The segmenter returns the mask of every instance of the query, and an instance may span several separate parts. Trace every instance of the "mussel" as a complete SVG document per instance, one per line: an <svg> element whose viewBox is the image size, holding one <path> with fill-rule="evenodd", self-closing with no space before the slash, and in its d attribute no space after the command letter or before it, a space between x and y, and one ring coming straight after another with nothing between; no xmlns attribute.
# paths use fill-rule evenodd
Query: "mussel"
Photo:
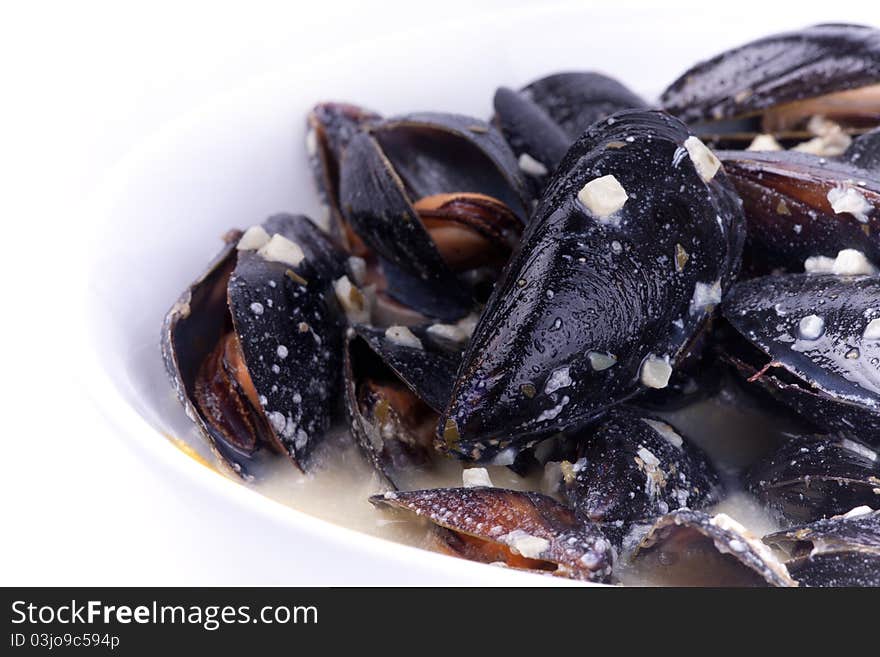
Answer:
<svg viewBox="0 0 880 657"><path fill-rule="evenodd" d="M786 525L805 523L845 513L854 507L880 504L880 457L874 449L855 439L826 436L793 436L778 449L752 467L747 476L749 490Z"/></svg>
<svg viewBox="0 0 880 657"><path fill-rule="evenodd" d="M737 274L745 231L740 203L714 155L676 119L657 111L624 111L594 125L574 144L552 179L521 242L487 304L465 354L449 405L440 420L438 447L461 458L480 461L509 457L548 434L584 424L647 387L663 389Z"/></svg>
<svg viewBox="0 0 880 657"><path fill-rule="evenodd" d="M875 445L880 444L880 277L788 274L763 277L737 283L723 303L723 315L740 337L728 345L725 358L750 382L761 386L774 397L788 405L822 431L834 432Z"/></svg>
<svg viewBox="0 0 880 657"><path fill-rule="evenodd" d="M604 582L610 577L615 554L610 543L596 526L577 520L570 510L549 497L536 493L478 486L470 488L454 488L388 493L370 498L374 504L405 510L414 513L447 530L446 543L450 552L469 559L486 563L500 563L510 567L587 581Z"/></svg>
<svg viewBox="0 0 880 657"><path fill-rule="evenodd" d="M788 570L801 586L814 587L880 587L880 511L875 511L866 505L835 517L765 536L763 542L784 550L790 557L786 564Z"/></svg>
<svg viewBox="0 0 880 657"><path fill-rule="evenodd" d="M785 566L761 540L736 521L725 514L709 515L702 512L682 509L660 517L637 543L629 557L630 577L636 573L656 585L683 586L766 586L785 587L798 586Z"/></svg>
<svg viewBox="0 0 880 657"><path fill-rule="evenodd" d="M702 509L720 501L721 487L718 476L704 454L674 427L659 418L632 411L614 411L593 431L586 431L579 441L578 459L574 463L562 462L564 493L569 504L579 516L594 522L616 523L622 527L637 521L646 521L681 508Z"/></svg>
<svg viewBox="0 0 880 657"><path fill-rule="evenodd" d="M813 117L823 117L842 127L845 132L862 132L880 124L880 31L868 26L840 24L824 24L762 38L720 54L689 69L667 88L660 97L663 109L685 121L708 140L747 143L757 134L770 134L781 140L814 137L807 125Z"/></svg>
<svg viewBox="0 0 880 657"><path fill-rule="evenodd" d="M541 189L547 177L557 166L573 142L592 124L621 110L647 108L646 102L618 81L602 74L593 72L567 72L546 76L529 84L518 92L503 86L495 92L494 103L495 115L493 121L501 130L517 157L521 169L526 176L537 181L536 188Z"/></svg>
<svg viewBox="0 0 880 657"><path fill-rule="evenodd" d="M419 468L430 465L433 450L433 435L439 413L447 403L461 352L452 351L443 339L432 336L429 328L392 326L384 330L357 324L349 331L345 341L344 356L345 399L351 430L362 450L393 488L400 487L401 479Z"/></svg>
<svg viewBox="0 0 880 657"><path fill-rule="evenodd" d="M168 372L187 413L205 435L219 458L241 476L249 477L261 449L287 454L300 468L305 466L311 449L321 440L329 425L340 382L342 333L344 322L332 292L331 281L345 272L345 257L321 231L304 216L277 215L243 233L234 230L227 234L225 247L206 272L181 297L165 318L162 335L162 350Z"/></svg>
<svg viewBox="0 0 880 657"><path fill-rule="evenodd" d="M365 248L346 221L341 211L339 201L340 167L343 152L353 137L364 128L381 120L381 116L371 110L348 103L325 102L317 105L308 114L306 122L306 151L320 198L326 215L321 222L322 227L357 255L364 255Z"/></svg>
<svg viewBox="0 0 880 657"><path fill-rule="evenodd" d="M466 280L466 274L501 267L506 261L529 215L529 197L514 157L499 133L491 126L477 119L454 115L418 114L382 121L352 138L344 151L340 176L340 200L343 213L352 229L377 258L379 267L372 274L380 292L429 317L453 321L467 315L475 305L473 285Z"/></svg>
<svg viewBox="0 0 880 657"><path fill-rule="evenodd" d="M846 273L870 273L875 270L871 263L880 263L880 175L843 161L790 151L775 152L719 151L718 156L743 201L748 230L747 260L753 270L765 273L781 268L796 272L823 266L823 258L833 258L845 250L854 250L866 257L853 259ZM859 157L852 153L852 157L871 165L867 154Z"/></svg>

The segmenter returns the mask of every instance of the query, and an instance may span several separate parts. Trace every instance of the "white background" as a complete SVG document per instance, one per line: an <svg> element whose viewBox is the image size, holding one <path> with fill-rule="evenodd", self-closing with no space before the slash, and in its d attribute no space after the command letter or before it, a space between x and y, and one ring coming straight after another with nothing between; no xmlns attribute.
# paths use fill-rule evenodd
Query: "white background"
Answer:
<svg viewBox="0 0 880 657"><path fill-rule="evenodd" d="M181 112L296 58L312 59L336 45L455 18L466 21L481 13L509 11L518 2L335 2L312 0L306 3L94 3L19 3L19 10L4 2L0 15L0 203L5 246L2 259L2 369L0 429L2 472L0 476L0 584L132 584L247 583L246 561L267 550L256 535L238 538L229 569L217 569L215 560L199 558L225 544L230 532L221 512L197 495L184 501L163 487L163 474L146 465L119 432L110 428L80 389L68 355L77 345L71 305L76 266L89 225L81 210L113 165L140 141ZM880 23L876 2L821 3L679 3L669 2L666 19L656 27L669 33L670 43L686 43L694 29L717 34L725 42L725 16L735 11L753 15L755 22L794 27L822 20ZM606 2L598 6L604 12L619 11L621 41L626 44L626 15L642 3ZM436 49L456 47L438 33ZM415 61L413 75L431 75ZM314 582L339 580L315 574Z"/></svg>

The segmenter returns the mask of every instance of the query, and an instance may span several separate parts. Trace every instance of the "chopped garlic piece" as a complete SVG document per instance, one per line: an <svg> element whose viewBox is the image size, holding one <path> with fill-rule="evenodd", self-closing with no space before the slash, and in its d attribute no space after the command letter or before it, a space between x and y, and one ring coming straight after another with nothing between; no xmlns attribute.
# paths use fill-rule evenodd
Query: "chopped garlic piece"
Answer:
<svg viewBox="0 0 880 657"><path fill-rule="evenodd" d="M588 354L588 359L593 370L598 371L603 371L613 366L617 363L617 359L613 354L591 351Z"/></svg>
<svg viewBox="0 0 880 657"><path fill-rule="evenodd" d="M854 249L845 249L838 252L837 257L833 259L825 256L813 256L806 259L804 263L805 272L812 274L820 274L829 273L841 276L854 275L872 275L878 272L877 268L869 261L862 252Z"/></svg>
<svg viewBox="0 0 880 657"><path fill-rule="evenodd" d="M336 280L333 285L335 294L347 317L353 323L365 323L369 321L370 317L369 308L365 297L359 289L353 285L347 276L343 276Z"/></svg>
<svg viewBox="0 0 880 657"><path fill-rule="evenodd" d="M706 182L711 181L721 167L721 162L709 148L698 138L692 135L685 140L684 145L700 177Z"/></svg>
<svg viewBox="0 0 880 657"><path fill-rule="evenodd" d="M237 250L256 250L264 246L270 240L270 236L261 225L254 225L247 229L238 242L236 246Z"/></svg>
<svg viewBox="0 0 880 657"><path fill-rule="evenodd" d="M467 468L462 471L463 484L465 488L470 488L483 486L488 487L494 487L486 468L475 467L473 468Z"/></svg>
<svg viewBox="0 0 880 657"><path fill-rule="evenodd" d="M842 130L840 125L821 116L813 116L808 123L807 129L817 137L796 145L792 150L808 153L822 157L835 157L844 153L852 142L852 138Z"/></svg>
<svg viewBox="0 0 880 657"><path fill-rule="evenodd" d="M422 341L416 336L412 332L408 327L396 325L387 328L385 332L385 337L390 341L398 345L412 348L423 349Z"/></svg>
<svg viewBox="0 0 880 657"><path fill-rule="evenodd" d="M872 507L866 505L862 505L854 508L842 515L843 518L848 519L865 515L872 513L873 511Z"/></svg>
<svg viewBox="0 0 880 657"><path fill-rule="evenodd" d="M527 153L522 153L518 159L519 168L525 173L534 176L544 176L548 174L547 168L540 162L535 159Z"/></svg>
<svg viewBox="0 0 880 657"><path fill-rule="evenodd" d="M549 375L545 384L544 391L545 394L550 394L559 389L569 387L572 385L573 381L570 375L570 369L568 365L555 370Z"/></svg>
<svg viewBox="0 0 880 657"><path fill-rule="evenodd" d="M782 147L772 134L758 134L753 140L746 150L751 151L779 151L784 149Z"/></svg>
<svg viewBox="0 0 880 657"><path fill-rule="evenodd" d="M260 247L257 253L266 260L274 262L279 262L294 267L298 266L305 257L303 251L299 245L280 234L274 234L267 243Z"/></svg>
<svg viewBox="0 0 880 657"><path fill-rule="evenodd" d="M504 541L514 552L519 554L524 557L534 559L539 558L542 553L549 548L550 544L548 540L540 537L534 536L520 529L516 529L505 536Z"/></svg>
<svg viewBox="0 0 880 657"><path fill-rule="evenodd" d="M607 219L622 208L628 199L626 191L617 179L612 175L606 175L587 182L578 194L579 201L594 215L601 220Z"/></svg>
<svg viewBox="0 0 880 657"><path fill-rule="evenodd" d="M643 422L649 426L676 448L682 449L683 445L683 439L681 435L677 433L673 427L667 423L649 418L641 418Z"/></svg>
<svg viewBox="0 0 880 657"><path fill-rule="evenodd" d="M827 192L827 198L835 214L848 213L862 223L868 222L868 215L874 208L858 190L852 187L840 186L836 186Z"/></svg>
<svg viewBox="0 0 880 657"><path fill-rule="evenodd" d="M667 386L673 370L672 366L670 365L668 356L660 357L649 355L642 363L640 370L640 379L643 385L652 388L661 389Z"/></svg>
<svg viewBox="0 0 880 657"><path fill-rule="evenodd" d="M708 283L696 282L690 306L690 313L695 314L709 307L720 303L722 299L722 293L720 279L712 283Z"/></svg>

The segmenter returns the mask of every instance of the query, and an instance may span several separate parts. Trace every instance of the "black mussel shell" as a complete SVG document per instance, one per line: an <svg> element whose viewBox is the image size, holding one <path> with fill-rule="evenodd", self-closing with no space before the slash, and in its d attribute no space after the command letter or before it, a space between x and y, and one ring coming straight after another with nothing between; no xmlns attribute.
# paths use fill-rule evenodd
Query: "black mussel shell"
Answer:
<svg viewBox="0 0 880 657"><path fill-rule="evenodd" d="M573 142L592 124L622 110L647 108L647 103L641 98L617 80L597 72L566 72L546 76L527 85L521 92L528 99L540 107L562 128Z"/></svg>
<svg viewBox="0 0 880 657"><path fill-rule="evenodd" d="M802 586L813 587L880 587L880 511L873 511L868 507L860 507L838 516L763 537L764 542L786 551L791 557L786 564L791 575L797 579Z"/></svg>
<svg viewBox="0 0 880 657"><path fill-rule="evenodd" d="M720 501L721 488L718 476L704 454L675 428L662 419L630 411L614 411L593 430L581 438L577 462L562 464L565 497L578 515L595 522L624 524L648 520L681 508L701 509Z"/></svg>
<svg viewBox="0 0 880 657"><path fill-rule="evenodd" d="M868 552L857 550L823 552L815 555L798 557L787 562L787 566L791 575L804 587L880 587L880 552Z"/></svg>
<svg viewBox="0 0 880 657"><path fill-rule="evenodd" d="M875 179L880 178L880 128L877 128L856 138L847 149L840 157L840 159L862 170L868 171Z"/></svg>
<svg viewBox="0 0 880 657"><path fill-rule="evenodd" d="M744 223L738 198L710 152L677 119L656 111L627 111L594 125L575 143L551 181L522 240L484 310L465 355L449 405L439 427L440 447L465 459L488 460L511 445L519 451L545 434L582 425L647 387L662 387L737 274L744 235Z"/></svg>
<svg viewBox="0 0 880 657"><path fill-rule="evenodd" d="M880 501L880 458L876 451L863 443L851 439L825 436L795 436L786 441L779 449L753 466L747 477L748 489L785 524L805 523L841 514L861 505L877 505Z"/></svg>
<svg viewBox="0 0 880 657"><path fill-rule="evenodd" d="M345 404L351 431L362 451L375 469L392 488L399 488L404 473L429 464L432 451L432 429L438 414L404 384L395 373L370 346L367 341L350 329L346 337L343 356Z"/></svg>
<svg viewBox="0 0 880 657"><path fill-rule="evenodd" d="M242 473L242 466L237 462L245 458L240 449L229 443L223 433L215 429L202 413L195 399L196 379L203 364L230 326L227 296L228 281L236 262L236 244L242 235L241 231L233 230L224 236L225 245L203 274L187 288L166 315L162 326L161 347L164 363L173 387L188 416L208 439L212 449L221 461L227 463L237 472Z"/></svg>
<svg viewBox="0 0 880 657"><path fill-rule="evenodd" d="M494 98L495 116L494 121L499 127L514 152L519 158L518 162L523 173L531 179L536 178L543 180L551 173L562 159L576 137L572 137L541 107L526 97L523 93L503 87L497 90Z"/></svg>
<svg viewBox="0 0 880 657"><path fill-rule="evenodd" d="M456 350L446 341L437 338L428 327L409 327L393 326L383 329L356 324L347 334L344 353L345 402L352 432L362 450L376 469L393 488L399 487L404 479L404 471L429 465L433 451L433 434L439 413L447 403L460 357L460 350Z"/></svg>
<svg viewBox="0 0 880 657"><path fill-rule="evenodd" d="M682 409L716 395L721 389L725 370L710 345L714 347L716 321L712 317L692 340L690 345L683 349L684 358L680 360L679 367L674 370L665 388L647 388L631 400L630 405L647 411L668 412Z"/></svg>
<svg viewBox="0 0 880 657"><path fill-rule="evenodd" d="M468 313L474 302L466 285L460 281L444 260L413 206L401 180L374 137L367 133L361 133L350 142L343 159L341 186L342 208L355 233L382 259L388 293L402 303L429 316L445 319L456 319Z"/></svg>
<svg viewBox="0 0 880 657"><path fill-rule="evenodd" d="M734 357L733 361L740 372L788 405L822 430L840 433L873 444L880 442L880 278L871 276L845 277L825 275L788 274L764 277L737 283L723 303L723 313L727 320L753 349L751 353Z"/></svg>
<svg viewBox="0 0 880 657"><path fill-rule="evenodd" d="M168 314L163 332L163 352L169 373L190 416L197 423L223 461L242 476L250 476L254 459L262 448L286 452L296 464L303 466L313 445L320 441L329 424L340 382L340 361L343 321L329 285L333 277L344 273L344 256L315 225L303 216L278 215L243 234L237 232L207 273L186 292Z"/></svg>
<svg viewBox="0 0 880 657"><path fill-rule="evenodd" d="M798 585L788 572L784 564L775 557L770 549L737 522L724 514L712 516L702 512L682 509L659 518L641 539L629 558L628 566L632 573L648 578L651 584L671 586L721 586L725 587L758 586L789 587Z"/></svg>
<svg viewBox="0 0 880 657"><path fill-rule="evenodd" d="M621 110L647 108L645 101L615 79L595 72L568 72L550 75L533 82L518 92L504 87L498 89L494 98L495 120L518 157L523 171L531 176L542 177L554 170L570 146L590 125Z"/></svg>
<svg viewBox="0 0 880 657"><path fill-rule="evenodd" d="M743 201L748 230L747 258L756 270L766 273L781 268L791 271L803 271L805 259L815 256L835 257L842 249L860 250L871 262L880 262L880 176L845 161L822 158L810 154L790 151L771 152L719 151L718 156Z"/></svg>
<svg viewBox="0 0 880 657"><path fill-rule="evenodd" d="M467 276L488 267L492 281L518 241L530 207L528 193L512 152L496 129L479 120L456 115L418 114L384 121L354 138L346 149L341 172L341 200L344 214L356 234L380 259L385 292L398 302L425 315L445 320L457 319L468 313L475 301L480 276Z"/></svg>
<svg viewBox="0 0 880 657"><path fill-rule="evenodd" d="M765 37L725 52L695 66L684 73L662 93L661 102L662 108L689 123L707 122L759 114L771 108L847 90L867 87L880 82L880 31L867 26L836 24L827 24Z"/></svg>
<svg viewBox="0 0 880 657"><path fill-rule="evenodd" d="M444 409L448 402L460 358L460 353L450 352L447 345L440 343L430 332L427 327L407 327L393 326L385 329L360 325L353 327L355 331L415 395L439 413Z"/></svg>
<svg viewBox="0 0 880 657"><path fill-rule="evenodd" d="M422 198L446 193L472 193L485 195L502 202L525 224L530 214L531 199L514 155L502 136L494 126L476 118L452 114L428 113L415 113L387 120L373 127L371 131L414 202Z"/></svg>
<svg viewBox="0 0 880 657"><path fill-rule="evenodd" d="M355 238L347 226L339 205L339 194L340 164L343 152L354 135L368 126L381 120L381 116L371 110L347 103L325 102L315 106L307 116L306 150L322 203L327 208L329 232L338 239L342 240L351 247L356 246L350 242Z"/></svg>
<svg viewBox="0 0 880 657"><path fill-rule="evenodd" d="M611 573L614 556L610 543L595 525L579 521L571 511L551 498L541 494L486 487L452 488L390 493L374 496L370 501L377 505L410 511L450 531L446 535L446 545L453 554L484 563L502 563L511 567L593 582L606 582Z"/></svg>

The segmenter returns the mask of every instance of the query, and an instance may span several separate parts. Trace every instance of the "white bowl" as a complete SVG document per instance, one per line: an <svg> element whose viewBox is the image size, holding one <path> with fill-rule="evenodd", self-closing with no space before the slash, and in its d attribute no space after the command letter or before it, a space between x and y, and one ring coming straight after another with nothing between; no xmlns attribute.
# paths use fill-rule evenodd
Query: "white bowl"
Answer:
<svg viewBox="0 0 880 657"><path fill-rule="evenodd" d="M381 37L355 48L339 48L265 77L174 122L136 150L116 169L99 197L88 297L82 306L92 342L85 380L107 416L149 463L166 471L166 485L194 507L193 523L206 508L228 517L228 533L217 538L219 548L199 556L217 568L216 583L337 584L551 584L561 580L483 566L393 543L341 528L278 504L184 457L165 437L192 431L167 381L158 350L159 326L168 307L218 249L220 235L229 227L246 227L279 210L317 214L318 206L303 147L305 114L313 103L326 99L349 100L391 114L413 110L447 110L488 117L494 90L500 84L517 86L552 70L595 69L614 75L649 98L696 60L766 32L798 26L783 16L765 18L759 25L746 16L714 16L702 24L683 13L671 24L669 9L634 12L609 7L601 10L521 10L481 20L464 20L402 35ZM258 557L244 549L243 535L258 535L267 548Z"/></svg>

